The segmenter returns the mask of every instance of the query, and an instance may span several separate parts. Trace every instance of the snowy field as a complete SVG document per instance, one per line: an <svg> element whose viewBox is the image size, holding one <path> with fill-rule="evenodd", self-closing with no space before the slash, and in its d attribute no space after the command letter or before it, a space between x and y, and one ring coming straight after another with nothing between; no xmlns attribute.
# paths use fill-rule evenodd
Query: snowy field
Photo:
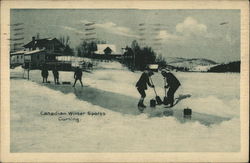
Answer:
<svg viewBox="0 0 250 163"><path fill-rule="evenodd" d="M50 84L45 84L41 83L40 71L31 71L30 76L31 80L22 79L23 70L19 68L11 70L11 152L232 152L239 151L240 147L240 87L239 83L241 74L223 73L190 73L174 72L182 85L176 93L175 97L189 96L182 100L172 108L179 114L184 108L188 107L192 109L194 113L191 120L185 120L180 116L164 116L157 114L155 110L161 110L159 107L154 110L148 107L143 114L139 113L136 106L140 96L135 87L135 83L139 79L141 72L131 72L118 63L113 63L103 63L98 65L98 68L91 73L83 73L83 89L78 82L76 88L72 88L72 85L55 85L53 82L53 76L50 70L49 77ZM164 96L163 85L163 79L159 73L155 73L153 80L158 94L162 97ZM60 81L69 81L73 84L73 72L60 72ZM153 90L148 88L145 103L149 107L149 100L155 97ZM69 115L69 112L80 112L82 115ZM44 115L48 112L53 113L58 115Z"/></svg>

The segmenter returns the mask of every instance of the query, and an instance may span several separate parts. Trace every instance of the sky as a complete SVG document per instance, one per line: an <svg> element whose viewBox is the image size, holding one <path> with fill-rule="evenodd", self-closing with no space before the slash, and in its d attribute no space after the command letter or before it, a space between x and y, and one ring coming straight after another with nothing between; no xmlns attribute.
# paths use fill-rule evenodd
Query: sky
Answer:
<svg viewBox="0 0 250 163"><path fill-rule="evenodd" d="M62 36L70 36L70 45L73 49L80 44L83 39L94 37L99 40L103 40L110 44L114 44L118 52L122 51L123 47L130 46L133 40L137 40L141 46L150 46L159 54L165 57L202 58L210 59L219 63L240 60L240 10L215 10L179 9L181 10L163 9L159 10L141 9L11 9L10 24L24 23L18 27L24 28L22 31L24 39L24 43L31 41L32 36L36 36L38 32L40 38L58 38ZM12 35L17 32L13 30L16 27L11 27L11 37L18 37ZM89 23L94 23L93 25L85 26ZM86 30L89 28L95 28L92 30Z"/></svg>

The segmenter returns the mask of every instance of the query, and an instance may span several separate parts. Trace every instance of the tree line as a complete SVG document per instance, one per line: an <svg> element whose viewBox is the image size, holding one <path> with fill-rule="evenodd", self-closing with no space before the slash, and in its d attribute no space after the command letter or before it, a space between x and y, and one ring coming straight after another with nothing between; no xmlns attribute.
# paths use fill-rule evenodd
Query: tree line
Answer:
<svg viewBox="0 0 250 163"><path fill-rule="evenodd" d="M239 61L234 61L236 62L232 62L225 64L218 65L213 67L208 70L208 72L238 72L239 74L240 70L240 66L241 62Z"/></svg>
<svg viewBox="0 0 250 163"><path fill-rule="evenodd" d="M102 41L98 40L92 41L83 40L76 48L77 52L77 56L80 57L87 57L91 58L96 50L97 50L97 44L106 44L106 41Z"/></svg>
<svg viewBox="0 0 250 163"><path fill-rule="evenodd" d="M124 56L123 54L123 58L122 63L132 70L144 70L146 69L148 64L155 64L155 63L159 64L160 67L162 67L166 66L166 62L164 58L160 55L158 55L154 52L152 48L148 46L144 47L140 47L137 41L135 39L133 42L132 40L131 46L126 46Z"/></svg>
<svg viewBox="0 0 250 163"><path fill-rule="evenodd" d="M74 56L74 51L70 46L70 37L68 36L61 36L60 35L59 40L65 47L62 53L64 54L62 55L73 56Z"/></svg>
<svg viewBox="0 0 250 163"><path fill-rule="evenodd" d="M148 64L153 64L157 63L161 67L162 67L166 66L166 62L163 56L161 55L157 55L152 48L148 46L144 47L141 47L136 40L132 40L131 46L128 46L124 47L125 51L121 58L117 59L119 61L126 66L131 70L145 70ZM82 41L76 48L76 56L81 57L86 57L90 58L94 57L94 52L97 51L97 44L106 44L106 41L100 40L91 40L93 41L82 40ZM63 53L63 54L68 55L75 55L73 49L69 46L70 42L70 40L69 36L64 37L64 36L59 38L60 42L65 45L65 49Z"/></svg>

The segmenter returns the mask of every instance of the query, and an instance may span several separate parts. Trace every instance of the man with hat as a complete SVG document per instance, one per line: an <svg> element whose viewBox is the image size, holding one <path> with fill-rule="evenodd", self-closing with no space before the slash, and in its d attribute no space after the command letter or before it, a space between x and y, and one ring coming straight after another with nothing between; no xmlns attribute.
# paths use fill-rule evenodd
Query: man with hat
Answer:
<svg viewBox="0 0 250 163"><path fill-rule="evenodd" d="M174 95L177 90L181 84L180 83L178 79L171 73L169 69L164 69L161 71L162 77L163 75L165 82L166 80L167 85L163 86L165 87L165 89L169 88L167 94L167 104L170 104L170 107L172 107L174 102Z"/></svg>
<svg viewBox="0 0 250 163"><path fill-rule="evenodd" d="M150 77L154 74L151 70L145 70L142 74L140 78L136 84L137 89L141 96L141 97L138 103L138 107L143 107L143 108L147 107L143 104L144 100L144 99L146 96L145 90L147 90L147 85L148 85L153 88L154 86L154 85L150 83L149 78Z"/></svg>

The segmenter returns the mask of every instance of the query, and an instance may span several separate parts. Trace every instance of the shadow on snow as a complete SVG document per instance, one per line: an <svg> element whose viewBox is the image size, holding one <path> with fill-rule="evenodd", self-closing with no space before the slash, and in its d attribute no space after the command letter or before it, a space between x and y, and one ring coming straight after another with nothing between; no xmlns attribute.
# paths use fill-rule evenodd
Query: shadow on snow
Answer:
<svg viewBox="0 0 250 163"><path fill-rule="evenodd" d="M38 83L48 87L66 94L70 93L74 93L79 100L86 101L94 105L97 105L104 108L117 112L124 114L138 115L141 114L137 109L137 105L138 99L124 95L116 93L106 91L87 86L80 87L79 85L75 88L72 87L72 85L60 85L48 84ZM176 118L181 123L198 121L202 124L208 126L220 123L224 121L230 120L230 118L222 117L203 113L193 112L191 117L183 117L183 108L180 109L175 106L172 108L165 107L162 105L160 106L156 106L156 108L151 108L149 107L144 110L144 113L148 115L149 118L160 117L165 117L172 116ZM185 95L179 95L179 97L175 98L175 105L179 103L179 102L183 100L191 97L190 93Z"/></svg>

